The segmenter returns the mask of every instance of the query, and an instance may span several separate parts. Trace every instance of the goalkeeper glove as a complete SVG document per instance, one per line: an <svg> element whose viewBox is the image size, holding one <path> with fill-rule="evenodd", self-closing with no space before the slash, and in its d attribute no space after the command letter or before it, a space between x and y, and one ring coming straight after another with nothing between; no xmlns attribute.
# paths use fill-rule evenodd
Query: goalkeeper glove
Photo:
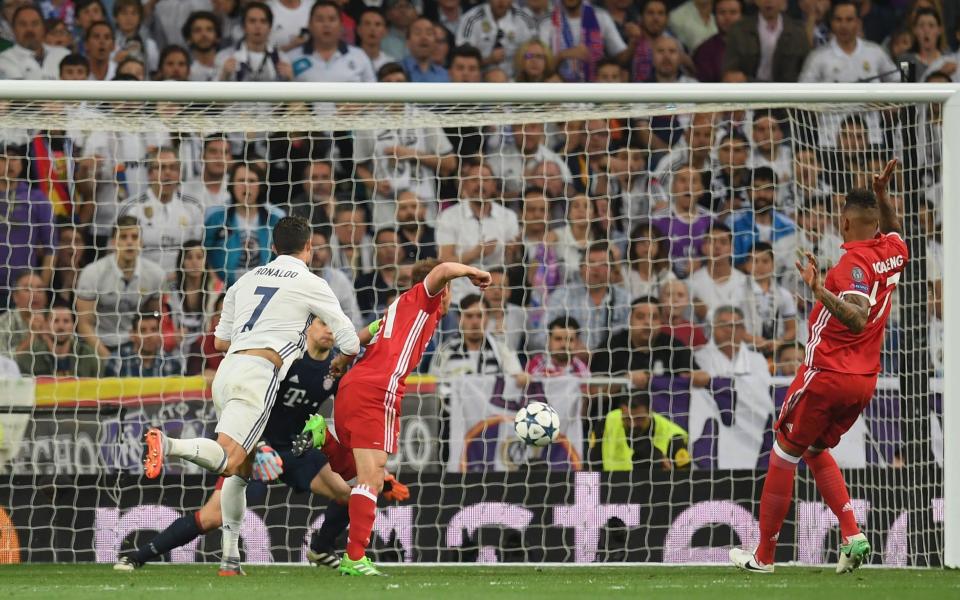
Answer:
<svg viewBox="0 0 960 600"><path fill-rule="evenodd" d="M388 501L402 502L408 500L410 496L409 490L407 486L401 483L390 473L385 473L382 497Z"/></svg>
<svg viewBox="0 0 960 600"><path fill-rule="evenodd" d="M279 478L283 472L283 461L277 452L269 446L262 442L258 444L252 468L252 479L269 482Z"/></svg>

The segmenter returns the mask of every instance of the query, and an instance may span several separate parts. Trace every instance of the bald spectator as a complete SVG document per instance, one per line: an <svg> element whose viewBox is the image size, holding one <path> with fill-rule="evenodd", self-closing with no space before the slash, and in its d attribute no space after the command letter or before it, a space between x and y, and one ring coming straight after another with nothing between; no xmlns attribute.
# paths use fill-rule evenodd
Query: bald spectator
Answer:
<svg viewBox="0 0 960 600"><path fill-rule="evenodd" d="M433 22L424 17L418 17L409 27L407 33L407 42L408 54L401 62L411 82L444 83L450 81L447 70L441 65L433 61L437 42Z"/></svg>
<svg viewBox="0 0 960 600"><path fill-rule="evenodd" d="M0 53L0 79L51 80L59 78L60 61L70 53L68 49L44 45L45 27L41 12L30 3L16 8L11 21L14 45Z"/></svg>
<svg viewBox="0 0 960 600"><path fill-rule="evenodd" d="M693 53L693 61L695 66L697 78L700 82L721 82L723 75L723 66L727 43L727 37L731 28L742 18L743 0L716 0L713 4L717 32L698 46Z"/></svg>
<svg viewBox="0 0 960 600"><path fill-rule="evenodd" d="M681 59L683 55L683 49L677 39L669 36L661 36L652 43L653 55L653 71L647 83L695 83L696 79L685 74L681 70Z"/></svg>
<svg viewBox="0 0 960 600"><path fill-rule="evenodd" d="M776 82L796 82L810 49L809 41L803 24L781 13L786 5L780 0L757 0L758 14L745 17L732 26L727 36L723 70L725 75L733 72L733 77L751 81Z"/></svg>

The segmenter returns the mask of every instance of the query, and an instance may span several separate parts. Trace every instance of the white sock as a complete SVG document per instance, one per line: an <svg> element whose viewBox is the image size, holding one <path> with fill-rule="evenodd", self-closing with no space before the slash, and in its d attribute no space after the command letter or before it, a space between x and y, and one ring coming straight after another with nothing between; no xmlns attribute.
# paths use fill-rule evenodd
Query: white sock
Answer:
<svg viewBox="0 0 960 600"><path fill-rule="evenodd" d="M214 440L206 438L178 439L164 436L165 444L164 452L169 457L181 458L217 474L221 473L227 464L227 455L224 449Z"/></svg>
<svg viewBox="0 0 960 600"><path fill-rule="evenodd" d="M233 559L239 560L239 536L246 508L246 493L247 482L244 478L237 476L232 476L225 479L221 490L222 536L222 560Z"/></svg>

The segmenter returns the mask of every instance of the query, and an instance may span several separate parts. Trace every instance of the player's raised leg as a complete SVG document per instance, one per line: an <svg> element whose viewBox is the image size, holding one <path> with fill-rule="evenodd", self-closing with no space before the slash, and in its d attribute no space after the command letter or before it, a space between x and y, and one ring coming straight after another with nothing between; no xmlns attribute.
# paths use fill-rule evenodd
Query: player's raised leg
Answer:
<svg viewBox="0 0 960 600"><path fill-rule="evenodd" d="M847 488L840 470L829 450L812 446L804 455L804 460L813 473L819 492L838 520L842 538L836 572L841 573L851 572L860 566L870 556L871 548L865 535L861 532L855 517Z"/></svg>
<svg viewBox="0 0 960 600"><path fill-rule="evenodd" d="M384 575L373 564L365 554L370 538L376 516L377 498L383 486L385 465L387 460L387 451L365 448L355 448L353 452L357 468L357 484L351 492L349 503L349 512L350 524L346 554L340 565L341 573L348 575Z"/></svg>

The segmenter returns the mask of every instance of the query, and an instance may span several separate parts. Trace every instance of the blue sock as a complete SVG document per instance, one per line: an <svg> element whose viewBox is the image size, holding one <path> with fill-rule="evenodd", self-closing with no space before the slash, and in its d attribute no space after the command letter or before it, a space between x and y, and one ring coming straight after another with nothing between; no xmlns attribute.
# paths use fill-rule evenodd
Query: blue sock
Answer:
<svg viewBox="0 0 960 600"><path fill-rule="evenodd" d="M333 550L335 541L339 536L347 527L349 523L349 510L347 505L341 504L335 501L331 501L325 512L325 518L323 523L319 529L311 535L310 548L316 552Z"/></svg>
<svg viewBox="0 0 960 600"><path fill-rule="evenodd" d="M147 544L137 549L129 558L135 562L142 563L152 560L174 549L190 542L204 533L198 525L195 512L178 518Z"/></svg>

